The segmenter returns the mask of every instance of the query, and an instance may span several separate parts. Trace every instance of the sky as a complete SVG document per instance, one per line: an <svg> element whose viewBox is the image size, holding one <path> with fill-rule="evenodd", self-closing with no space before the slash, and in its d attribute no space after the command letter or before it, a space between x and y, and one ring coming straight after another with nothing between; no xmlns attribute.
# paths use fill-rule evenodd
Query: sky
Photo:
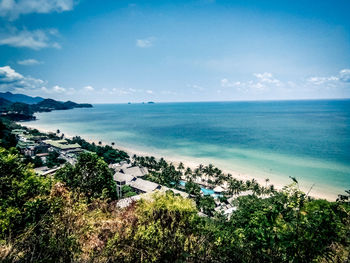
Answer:
<svg viewBox="0 0 350 263"><path fill-rule="evenodd" d="M76 0L0 0L0 90L60 100L95 103L119 103L151 101L161 102L210 101L350 98L350 0L312 1L299 0L287 1L274 0L266 1L254 0L230 1L210 0L178 1Z"/></svg>

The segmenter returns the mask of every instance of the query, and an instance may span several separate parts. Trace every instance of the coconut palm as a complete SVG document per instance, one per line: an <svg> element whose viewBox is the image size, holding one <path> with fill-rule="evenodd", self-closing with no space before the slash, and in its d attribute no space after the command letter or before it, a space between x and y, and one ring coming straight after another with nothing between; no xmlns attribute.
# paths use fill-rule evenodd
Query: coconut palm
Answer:
<svg viewBox="0 0 350 263"><path fill-rule="evenodd" d="M229 181L229 185L228 187L231 194L237 195L243 190L242 185L242 183L236 179L233 179Z"/></svg>
<svg viewBox="0 0 350 263"><path fill-rule="evenodd" d="M248 179L245 183L247 189L250 189L251 188L252 182L249 180Z"/></svg>
<svg viewBox="0 0 350 263"><path fill-rule="evenodd" d="M181 162L180 162L177 168L181 173L181 174L184 172L182 172L184 169L185 168L183 163Z"/></svg>
<svg viewBox="0 0 350 263"><path fill-rule="evenodd" d="M191 179L193 175L192 176L192 171L190 167L187 167L186 172L185 170L185 175L188 181L189 180Z"/></svg>
<svg viewBox="0 0 350 263"><path fill-rule="evenodd" d="M261 186L260 188L259 184L254 184L252 190L254 194L259 196L260 194L261 196L262 191Z"/></svg>

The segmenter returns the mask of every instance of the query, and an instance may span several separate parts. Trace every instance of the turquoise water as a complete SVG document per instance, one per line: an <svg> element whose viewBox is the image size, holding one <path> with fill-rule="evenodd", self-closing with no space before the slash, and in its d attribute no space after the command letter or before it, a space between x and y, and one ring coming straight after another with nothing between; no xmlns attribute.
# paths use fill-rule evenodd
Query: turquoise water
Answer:
<svg viewBox="0 0 350 263"><path fill-rule="evenodd" d="M211 189L207 189L207 188L202 187L200 188L204 195L211 195L215 196L215 192ZM187 185L186 184L186 182L182 181L180 181L180 185L183 186Z"/></svg>
<svg viewBox="0 0 350 263"><path fill-rule="evenodd" d="M177 103L135 104L99 104L90 109L78 109L37 114L38 120L27 124L36 127L54 131L58 129L69 135L77 135L107 142L114 142L118 145L145 152L199 162L212 163L222 169L251 174L260 178L270 178L271 182L290 183L289 176L296 176L305 188L315 185L312 191L333 196L350 188L350 100L321 100L314 101L239 102Z"/></svg>

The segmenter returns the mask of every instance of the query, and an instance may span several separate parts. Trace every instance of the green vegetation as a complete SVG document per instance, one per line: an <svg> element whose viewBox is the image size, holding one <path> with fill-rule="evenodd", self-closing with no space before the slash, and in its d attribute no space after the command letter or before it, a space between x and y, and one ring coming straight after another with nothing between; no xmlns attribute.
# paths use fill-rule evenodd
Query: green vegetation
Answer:
<svg viewBox="0 0 350 263"><path fill-rule="evenodd" d="M15 135L11 134L12 129L18 128L17 127L17 125L10 121L6 119L2 118L0 118L0 146L6 148L15 147L17 143L17 141Z"/></svg>
<svg viewBox="0 0 350 263"><path fill-rule="evenodd" d="M46 166L50 168L52 168L56 166L58 166L65 163L67 161L59 157L59 153L55 151L51 151L53 152L50 152L46 160Z"/></svg>
<svg viewBox="0 0 350 263"><path fill-rule="evenodd" d="M170 187L175 187L179 186L182 173L179 169L178 171L173 164L169 164L162 158L158 161L153 157L146 157L133 155L133 161L134 159L133 165L137 166L148 167L149 174L145 176L145 179L152 181L156 183Z"/></svg>
<svg viewBox="0 0 350 263"><path fill-rule="evenodd" d="M124 185L121 190L122 191L122 195L124 198L131 197L137 195L137 193L133 191L133 190L130 186L126 185Z"/></svg>
<svg viewBox="0 0 350 263"><path fill-rule="evenodd" d="M113 201L112 176L104 160L94 154L82 154L76 166L67 165L57 173L55 177L41 177L34 174L31 165L24 165L21 157L15 149L6 150L2 148L0 152L0 227L0 257L2 262L203 262L345 262L349 261L350 208L348 202L329 202L325 200L314 200L299 190L297 181L280 191L275 191L267 198L263 199L256 195L240 196L234 202L238 209L228 218L215 212L211 217L199 217L195 202L175 195L170 190L165 194L157 193L124 209L119 209ZM203 208L211 210L212 201L208 198ZM195 196L198 189L189 186Z"/></svg>
<svg viewBox="0 0 350 263"><path fill-rule="evenodd" d="M95 154L87 153L81 153L78 158L78 161L75 166L70 165L72 164L67 164L61 169L57 171L55 177L59 180L63 182L69 187L82 193L90 199L99 198L99 197L106 198L117 199L116 186L113 180L113 175L107 164L103 160Z"/></svg>
<svg viewBox="0 0 350 263"><path fill-rule="evenodd" d="M68 143L76 143L78 144L84 149L91 152L95 152L98 156L103 157L103 158L108 164L113 163L117 163L123 161L129 161L129 157L127 153L123 151L115 149L108 145L102 146L98 146L93 143L92 144L83 139L79 136L75 136L71 140L67 139Z"/></svg>
<svg viewBox="0 0 350 263"><path fill-rule="evenodd" d="M169 191L165 193L155 193L123 209L116 207L117 195L112 173L107 164L128 159L126 152L116 150L109 146L98 146L88 143L79 137L75 137L70 143L79 143L83 149L96 153L84 153L79 155L76 165L67 164L52 176L40 176L35 174L32 167L41 165L41 158L24 158L14 147L17 139L11 134L11 130L20 127L5 119L0 122L1 147L0 152L0 262L187 262L321 262L349 262L350 230L350 190L340 196L337 201L315 200L299 190L298 181L292 177L293 183L278 192L267 180L263 187L254 180L243 182L223 173L212 165L200 166L193 170L180 163L177 167L168 163L163 159L157 160L153 157L133 157L132 164L147 167L150 173L145 178L172 187L179 187L180 177L186 177L185 190L191 198L184 198ZM229 197L235 197L231 204L237 209L228 216L214 210L216 201L210 196L202 196L198 182L202 182L208 188L213 188L225 182L229 188L217 199L224 204L229 204ZM122 191L124 196L128 197L136 194L130 186L123 186ZM47 159L47 163L60 163L57 153L52 152ZM31 135L43 136L38 130L28 130ZM250 195L239 196L249 190ZM207 216L201 217L197 212L202 212Z"/></svg>

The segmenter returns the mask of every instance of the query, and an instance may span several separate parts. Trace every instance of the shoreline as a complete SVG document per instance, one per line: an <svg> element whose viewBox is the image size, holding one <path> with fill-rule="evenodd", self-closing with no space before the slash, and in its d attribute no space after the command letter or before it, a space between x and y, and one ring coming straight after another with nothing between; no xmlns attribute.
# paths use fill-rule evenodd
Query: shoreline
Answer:
<svg viewBox="0 0 350 263"><path fill-rule="evenodd" d="M265 179L268 178L268 175L263 178L261 173L260 175L239 172L229 169L223 169L218 165L209 160L205 160L193 157L187 156L171 156L162 154L158 154L150 151L138 150L128 146L122 146L117 143L113 146L109 143L107 143L101 140L92 139L87 136L80 136L85 140L90 143L95 143L97 146L99 141L102 141L102 146L107 145L119 150L125 151L130 157L135 154L139 156L153 156L158 159L163 158L168 162L173 163L176 167L181 161L185 167L190 167L192 170L196 168L201 164L203 165L207 165L211 163L216 167L220 169L223 173L227 174L231 174L236 179L245 181L254 179L261 185L265 185L266 183ZM336 196L322 192L318 191L311 191L310 196L320 199L325 199L329 201L335 201ZM32 122L17 122L17 124L24 126L31 129L36 129L44 133L56 133L51 129L49 129L29 124ZM274 179L269 181L269 185L273 184L277 190L281 190L285 186L289 184L289 183L278 182ZM68 134L60 129L64 134L66 138L70 139L77 135ZM307 193L308 189L301 187L301 190ZM194 160L199 159L196 161Z"/></svg>

